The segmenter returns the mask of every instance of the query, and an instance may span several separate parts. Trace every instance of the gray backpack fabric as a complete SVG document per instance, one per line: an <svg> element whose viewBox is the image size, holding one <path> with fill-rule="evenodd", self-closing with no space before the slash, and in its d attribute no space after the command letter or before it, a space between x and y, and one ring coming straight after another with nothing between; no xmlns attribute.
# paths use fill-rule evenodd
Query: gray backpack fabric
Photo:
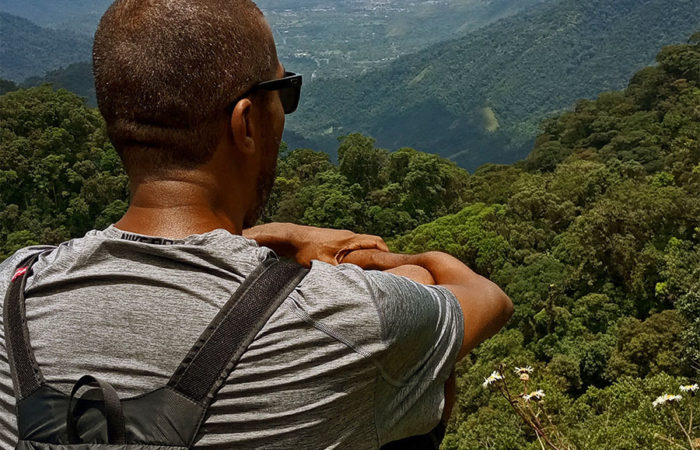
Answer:
<svg viewBox="0 0 700 450"><path fill-rule="evenodd" d="M186 449L192 447L211 403L245 350L273 313L307 273L307 269L292 261L282 260L272 256L263 261L243 282L197 340L165 386L136 397L121 400L111 385L87 374L75 383L70 397L47 384L37 363L30 344L26 320L24 291L27 279L40 254L36 254L24 260L17 269L7 290L4 305L4 326L8 357L15 391L19 440L16 449Z"/></svg>

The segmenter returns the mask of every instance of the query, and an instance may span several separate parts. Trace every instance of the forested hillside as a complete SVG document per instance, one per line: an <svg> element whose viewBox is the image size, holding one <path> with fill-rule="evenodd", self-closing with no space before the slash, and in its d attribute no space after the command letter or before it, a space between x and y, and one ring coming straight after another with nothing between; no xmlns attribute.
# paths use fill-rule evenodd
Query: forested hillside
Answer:
<svg viewBox="0 0 700 450"><path fill-rule="evenodd" d="M64 88L86 99L89 106L97 107L94 81L92 71L92 62L77 62L55 70L49 71L44 76L30 77L20 83L20 87L30 87L39 86L47 83L51 84L56 88Z"/></svg>
<svg viewBox="0 0 700 450"><path fill-rule="evenodd" d="M305 74L307 82L318 76L328 77L361 72L385 65L399 56L414 52L427 46L479 28L501 18L515 14L545 0L435 0L429 1L383 0L258 0L257 3L272 27L280 59L294 71ZM92 39L100 18L112 0L0 0L0 11L27 19L54 32L64 30ZM31 73L36 76L57 67L45 65L42 71ZM13 36L8 34L6 46L14 46ZM44 62L38 53L34 61L39 67ZM82 58L68 60L64 63L88 61ZM12 70L12 61L7 61L10 65L5 70Z"/></svg>
<svg viewBox="0 0 700 450"><path fill-rule="evenodd" d="M657 50L663 45L682 42L700 26L700 2L693 0L546 0L471 2L440 0L434 2L368 1L330 3L314 0L283 2L260 2L274 30L280 57L287 68L305 74L305 84L298 112L289 117L284 138L293 148L306 147L326 151L336 162L337 136L359 131L374 137L380 146L387 148L411 147L445 157L472 171L485 162L512 163L526 156L531 149L542 119L571 107L578 98L591 98L602 91L622 88L634 72L652 63ZM63 32L27 26L20 35L4 32L8 51L20 56L0 60L0 78L11 79L25 87L49 82L85 96L93 107L95 102L88 47L70 44L71 54L66 57ZM21 1L1 0L0 7L22 10ZM49 20L42 10L27 9L27 14L42 20ZM54 16L63 20L77 10L70 8ZM26 43L48 38L53 42L26 47ZM107 5L99 1L85 11L95 11ZM15 77L18 63L25 76ZM46 54L36 49L53 48L57 49ZM96 25L96 20L78 22ZM417 52L431 42L436 44ZM92 38L90 32L80 39Z"/></svg>
<svg viewBox="0 0 700 450"><path fill-rule="evenodd" d="M523 390L514 367L532 366L526 385L545 394L538 403L518 396L517 401L539 414L543 429L558 448L599 449L655 449L690 448L699 431L700 397L678 387L698 382L700 352L700 32L686 44L664 47L656 56L657 64L637 72L623 91L601 93L595 100L579 100L573 109L546 121L529 157L514 165L487 164L470 174L451 161L406 147L391 152L377 147L374 140L358 133L345 136L338 147L339 164L333 164L326 153L306 149L282 150L275 187L263 221L290 221L384 235L393 251L410 252L445 250L503 287L515 303L515 314L506 329L476 349L458 367L458 400L444 445L445 449L540 449L543 445L494 387L500 382L483 382L495 370L508 375L509 393ZM0 95L0 259L26 244L58 242L115 221L126 208L127 181L97 113L72 93L40 87ZM671 407L656 398L665 393L680 394ZM694 427L687 427L691 410L696 418Z"/></svg>
<svg viewBox="0 0 700 450"><path fill-rule="evenodd" d="M87 60L91 58L92 38L80 35L67 31L59 31L41 27L23 18L0 12L0 25L2 44L0 48L0 77L18 82L32 76L41 76L48 70L56 69L77 61Z"/></svg>
<svg viewBox="0 0 700 450"><path fill-rule="evenodd" d="M593 97L602 91L622 88L634 72L652 63L661 45L682 42L700 27L700 2L693 0L562 0L544 3L460 38L437 44L423 51L400 58L389 66L358 77L354 75L315 82L306 88L297 114L289 119L287 140L296 144L296 136L334 151L334 136L360 131L375 137L379 145L394 148L407 145L446 157L471 170L486 162L513 162L527 156L537 133L537 125L545 116L571 107L576 99Z"/></svg>

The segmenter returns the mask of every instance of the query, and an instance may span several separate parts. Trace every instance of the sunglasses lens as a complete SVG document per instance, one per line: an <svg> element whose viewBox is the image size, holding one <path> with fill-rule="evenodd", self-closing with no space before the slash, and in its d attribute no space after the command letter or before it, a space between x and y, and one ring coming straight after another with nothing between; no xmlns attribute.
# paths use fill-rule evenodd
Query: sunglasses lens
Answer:
<svg viewBox="0 0 700 450"><path fill-rule="evenodd" d="M279 94L283 107L285 114L289 114L295 111L298 105L300 95L301 85L292 86L278 90Z"/></svg>

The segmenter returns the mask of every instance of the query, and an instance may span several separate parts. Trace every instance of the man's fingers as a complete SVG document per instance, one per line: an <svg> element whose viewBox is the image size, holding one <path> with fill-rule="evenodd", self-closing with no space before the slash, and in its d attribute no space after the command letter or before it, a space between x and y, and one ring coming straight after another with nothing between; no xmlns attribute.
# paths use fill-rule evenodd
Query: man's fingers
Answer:
<svg viewBox="0 0 700 450"><path fill-rule="evenodd" d="M357 250L374 249L384 252L389 252L389 248L382 238L378 236L365 234L358 235L355 235L351 241L347 243L344 247L337 251L333 258L337 264L341 264L346 255L353 251Z"/></svg>
<svg viewBox="0 0 700 450"><path fill-rule="evenodd" d="M369 248L376 248L383 251L389 251L388 246L380 236L365 234L358 235L360 245L352 249Z"/></svg>

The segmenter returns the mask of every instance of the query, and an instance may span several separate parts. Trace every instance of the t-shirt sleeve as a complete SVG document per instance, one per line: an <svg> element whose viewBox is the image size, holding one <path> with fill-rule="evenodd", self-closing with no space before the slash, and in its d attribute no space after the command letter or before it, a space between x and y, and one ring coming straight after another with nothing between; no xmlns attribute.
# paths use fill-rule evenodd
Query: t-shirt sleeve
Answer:
<svg viewBox="0 0 700 450"><path fill-rule="evenodd" d="M464 334L464 318L459 302L451 291L441 286L424 285L401 276L379 271L365 271L366 277L382 322L384 350L378 357L378 365L381 375L375 396L375 413L378 437L381 444L413 435L428 433L440 420L444 407L444 385L456 362Z"/></svg>

